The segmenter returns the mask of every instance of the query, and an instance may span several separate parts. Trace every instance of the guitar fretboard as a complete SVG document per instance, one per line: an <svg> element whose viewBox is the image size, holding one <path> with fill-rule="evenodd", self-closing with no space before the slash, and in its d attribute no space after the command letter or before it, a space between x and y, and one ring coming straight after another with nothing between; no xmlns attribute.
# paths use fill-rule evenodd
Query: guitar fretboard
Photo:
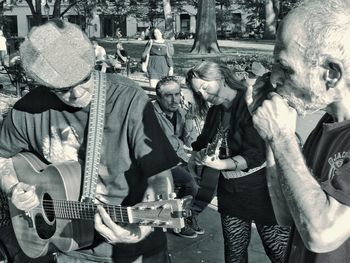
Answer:
<svg viewBox="0 0 350 263"><path fill-rule="evenodd" d="M97 209L97 205L92 203L72 201L60 200L43 200L43 207L45 212L48 217L64 219L73 219L94 220L94 216ZM129 219L128 214L127 207L102 204L103 207L109 215L114 222L129 223Z"/></svg>

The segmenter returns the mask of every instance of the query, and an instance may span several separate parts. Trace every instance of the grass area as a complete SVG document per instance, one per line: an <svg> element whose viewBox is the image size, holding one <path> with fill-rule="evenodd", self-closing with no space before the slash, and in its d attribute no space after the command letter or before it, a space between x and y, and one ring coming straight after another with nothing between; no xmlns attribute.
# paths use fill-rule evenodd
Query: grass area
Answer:
<svg viewBox="0 0 350 263"><path fill-rule="evenodd" d="M222 62L226 64L234 70L240 72L244 71L254 61L258 61L263 64L266 68L271 69L272 57L272 52L268 50L264 50L256 48L238 47L220 47L221 53L217 54L194 54L190 53L192 46L192 42L184 41L175 41L173 43L175 52L173 57L174 65L174 70L176 75L185 75L189 68L190 68L197 64L204 59L213 61ZM128 52L129 56L139 62L145 46L145 41L136 42L138 41L123 41L124 49ZM107 41L101 41L100 45L106 49L107 54L115 54L115 42Z"/></svg>

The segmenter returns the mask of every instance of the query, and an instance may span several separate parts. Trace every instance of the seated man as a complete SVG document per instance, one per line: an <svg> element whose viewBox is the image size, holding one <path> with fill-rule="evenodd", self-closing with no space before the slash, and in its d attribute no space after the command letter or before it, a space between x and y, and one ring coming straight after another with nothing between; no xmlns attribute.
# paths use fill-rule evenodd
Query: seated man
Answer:
<svg viewBox="0 0 350 263"><path fill-rule="evenodd" d="M180 85L175 77L169 76L171 77L165 77L158 82L156 89L157 99L153 103L156 115L161 126L181 161L182 165L172 169L172 173L175 185L181 186L179 193L179 198L189 194L194 198L198 191L198 185L193 176L189 172L187 168L187 163L189 159L190 155L186 153L185 147L191 147L191 143L196 139L197 134L193 124L193 116L180 107L181 93ZM186 226L178 234L183 237L189 238L193 238L197 237L197 234L204 234L204 230L199 227L197 223L197 216L196 209L192 206L192 217L188 218Z"/></svg>

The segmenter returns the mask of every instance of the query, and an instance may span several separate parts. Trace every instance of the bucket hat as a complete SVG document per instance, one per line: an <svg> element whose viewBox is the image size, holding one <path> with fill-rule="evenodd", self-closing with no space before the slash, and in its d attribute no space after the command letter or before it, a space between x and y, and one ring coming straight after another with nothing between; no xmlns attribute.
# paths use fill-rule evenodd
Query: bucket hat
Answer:
<svg viewBox="0 0 350 263"><path fill-rule="evenodd" d="M25 40L20 47L20 53L22 65L28 77L37 83L44 86L56 88L65 88L74 86L81 82L89 76L94 68L95 60L94 50L89 39L79 27L71 23L61 20L52 20L40 26L35 27L31 30Z"/></svg>

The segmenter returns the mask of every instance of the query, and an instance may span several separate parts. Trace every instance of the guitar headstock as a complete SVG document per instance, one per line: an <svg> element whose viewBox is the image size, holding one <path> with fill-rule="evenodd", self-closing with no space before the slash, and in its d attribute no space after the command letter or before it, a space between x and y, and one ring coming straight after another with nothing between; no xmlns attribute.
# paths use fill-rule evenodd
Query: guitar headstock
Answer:
<svg viewBox="0 0 350 263"><path fill-rule="evenodd" d="M188 199L184 198L185 199L160 199L156 201L140 203L132 207L128 210L129 222L144 225L155 227L170 228L183 228L185 225L184 219L191 215L191 211L187 207Z"/></svg>
<svg viewBox="0 0 350 263"><path fill-rule="evenodd" d="M217 132L212 142L207 144L206 151L206 156L218 155L220 146L224 141L227 145L227 137L228 131L224 131L218 127Z"/></svg>

